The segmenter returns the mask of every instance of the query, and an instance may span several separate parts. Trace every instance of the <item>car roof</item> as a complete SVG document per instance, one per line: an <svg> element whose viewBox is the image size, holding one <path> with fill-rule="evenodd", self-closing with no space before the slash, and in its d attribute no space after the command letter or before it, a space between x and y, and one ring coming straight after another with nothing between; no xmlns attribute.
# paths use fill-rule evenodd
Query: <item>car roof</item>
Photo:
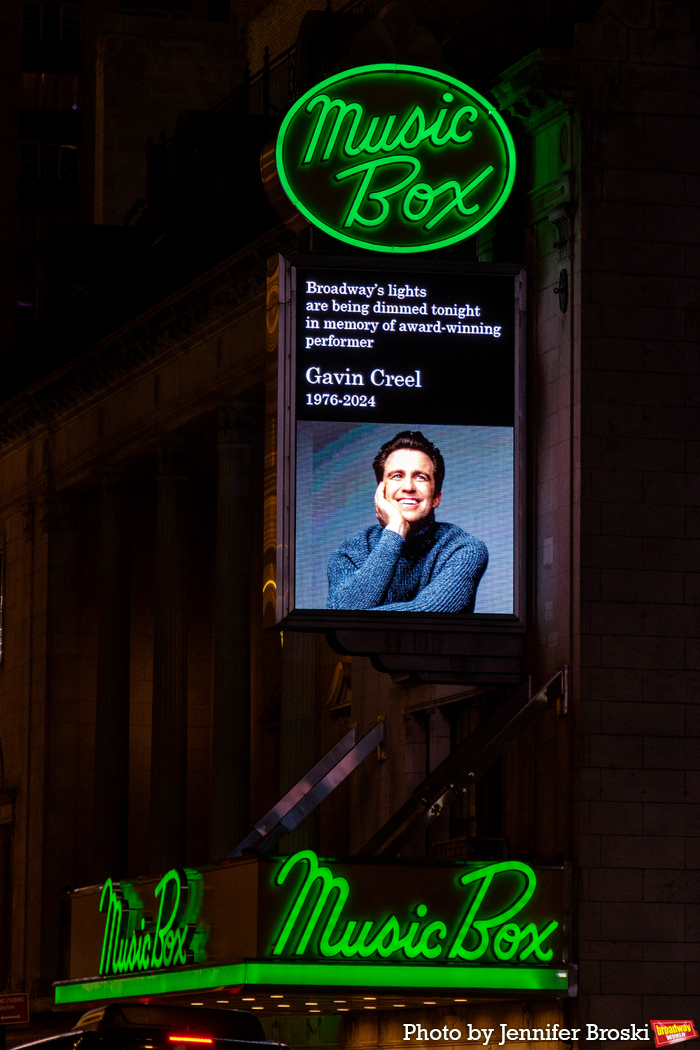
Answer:
<svg viewBox="0 0 700 1050"><path fill-rule="evenodd" d="M136 1027L161 1028L177 1028L184 1032L206 1030L206 1035L260 1042L266 1039L260 1020L248 1011L231 1009L218 1009L170 1005L158 1003L111 1003L86 1012L76 1023L74 1030L103 1031Z"/></svg>

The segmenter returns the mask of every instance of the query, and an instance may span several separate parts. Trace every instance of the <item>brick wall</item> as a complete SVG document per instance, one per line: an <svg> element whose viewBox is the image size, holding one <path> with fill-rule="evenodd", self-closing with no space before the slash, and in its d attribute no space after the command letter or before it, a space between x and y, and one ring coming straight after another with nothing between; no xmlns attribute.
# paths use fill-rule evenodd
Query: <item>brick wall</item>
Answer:
<svg viewBox="0 0 700 1050"><path fill-rule="evenodd" d="M272 60L296 42L301 22L307 11L316 10L324 10L326 6L325 0L292 0L292 2L279 3L273 0L252 16L246 24L247 57L252 74L262 69L265 46L269 47L269 55Z"/></svg>
<svg viewBox="0 0 700 1050"><path fill-rule="evenodd" d="M579 921L583 1013L599 1024L697 1014L700 1007L698 973L700 956L699 891L700 686L698 585L700 476L697 318L700 299L700 125L697 5L678 0L630 3L610 0L593 23L580 29L582 120L582 333L581 670L581 902Z"/></svg>

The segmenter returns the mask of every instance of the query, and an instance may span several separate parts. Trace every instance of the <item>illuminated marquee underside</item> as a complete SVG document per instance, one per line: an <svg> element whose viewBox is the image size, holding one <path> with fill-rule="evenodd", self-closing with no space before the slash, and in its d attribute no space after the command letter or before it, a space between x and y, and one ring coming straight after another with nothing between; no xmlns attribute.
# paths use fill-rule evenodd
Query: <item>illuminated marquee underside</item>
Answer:
<svg viewBox="0 0 700 1050"><path fill-rule="evenodd" d="M390 965L359 963L333 963L273 962L256 960L225 966L205 967L111 979L56 984L56 1005L138 996L149 996L221 989L232 987L318 988L373 989L389 992L420 990L445 991L465 990L491 992L567 992L568 974L564 970L538 967L461 967L453 965Z"/></svg>
<svg viewBox="0 0 700 1050"><path fill-rule="evenodd" d="M160 880L145 880L78 891L73 899L71 941L71 980L56 985L56 1004L82 1003L115 998L212 990L229 986L311 988L454 991L566 993L567 983L562 918L564 872L560 869L535 869L517 860L480 864L389 864L356 860L321 861L312 850L302 850L289 857L244 858L230 865L195 871L169 873ZM143 910L154 897L160 903L156 920L146 920ZM189 886L197 885L195 907L189 901Z"/></svg>
<svg viewBox="0 0 700 1050"><path fill-rule="evenodd" d="M515 175L515 152L512 137L502 118L484 97L451 76L417 66L380 64L353 68L319 83L298 100L282 121L275 152L277 175L287 198L312 224L348 244L384 252L410 253L447 247L476 233L500 211L512 188Z"/></svg>

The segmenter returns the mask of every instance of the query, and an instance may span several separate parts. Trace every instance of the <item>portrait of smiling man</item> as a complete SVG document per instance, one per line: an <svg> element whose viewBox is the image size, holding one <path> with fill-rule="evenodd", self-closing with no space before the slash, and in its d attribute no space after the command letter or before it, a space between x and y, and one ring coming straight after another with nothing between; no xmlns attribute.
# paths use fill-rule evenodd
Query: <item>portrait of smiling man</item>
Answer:
<svg viewBox="0 0 700 1050"><path fill-rule="evenodd" d="M436 521L434 512L440 505L446 466L439 449L419 431L402 431L382 446L373 463L377 486L374 499L377 522L368 526L342 544L330 559L328 567L329 592L328 607L334 609L409 612L473 612L479 582L487 566L488 552L485 544L456 525Z"/></svg>

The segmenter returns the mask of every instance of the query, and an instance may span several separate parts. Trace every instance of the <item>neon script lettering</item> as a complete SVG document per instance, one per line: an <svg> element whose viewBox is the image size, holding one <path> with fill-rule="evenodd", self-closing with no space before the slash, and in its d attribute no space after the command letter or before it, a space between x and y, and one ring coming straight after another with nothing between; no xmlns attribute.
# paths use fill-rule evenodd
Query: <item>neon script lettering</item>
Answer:
<svg viewBox="0 0 700 1050"><path fill-rule="evenodd" d="M473 234L500 210L513 186L515 157L512 139L502 118L484 98L454 78L418 66L372 65L339 73L307 92L292 108L282 123L276 147L277 174L287 196L310 222L348 243L383 251L408 252L443 247Z"/></svg>
<svg viewBox="0 0 700 1050"><path fill-rule="evenodd" d="M120 883L107 879L103 887L99 911L107 914L100 964L100 974L118 974L180 966L193 962L194 954L190 947L196 928L195 924L184 922L189 894L188 880L184 872L173 869L166 874L155 887L154 894L159 906L155 923L141 912L139 907L131 908Z"/></svg>
<svg viewBox="0 0 700 1050"><path fill-rule="evenodd" d="M493 165L488 165L464 185L452 178L435 187L423 182L416 182L423 168L418 158L396 154L397 150L412 151L427 142L438 148L450 143L462 145L472 137L472 130L460 131L460 123L465 120L474 123L479 115L474 106L461 106L448 121L447 131L443 131L448 110L442 107L432 121L428 121L421 108L416 105L402 121L392 138L394 126L400 118L397 114L367 118L361 105L341 101L322 94L312 98L307 107L307 113L321 107L302 162L305 166L316 160L329 161L335 148L350 158L362 154L391 154L337 171L334 177L338 182L357 177L357 188L342 225L346 228L355 226L376 227L386 222L390 212L390 199L402 193L400 211L409 223L419 223L432 213L437 201L448 196L425 224L425 230L433 230L454 208L467 217L479 211L479 203L466 204L467 199L480 184L495 173ZM395 181L386 186L376 186L389 173ZM447 92L442 95L442 101L453 102L454 94ZM383 118L384 126L377 139L377 130ZM325 148L321 151L318 144L325 140ZM345 135L340 134L345 124Z"/></svg>
<svg viewBox="0 0 700 1050"><path fill-rule="evenodd" d="M478 112L474 106L461 106L449 121L447 130L442 132L449 109L442 108L429 124L420 106L415 106L401 122L392 139L395 123L401 119L395 114L366 118L363 106L320 94L311 99L305 109L310 113L321 107L302 164L308 164L318 158L318 146L323 135L326 143L320 159L329 160L336 145L348 156L362 154L393 153L398 149L413 150L427 140L438 148L448 143L465 144L472 136L472 130L459 131L460 123L465 120L472 124L477 120ZM352 117L343 139L339 136L347 116ZM442 95L442 102L454 102L454 96L450 91ZM331 114L334 119L333 127L326 129L326 120ZM379 138L375 138L379 125L383 121L384 125Z"/></svg>
<svg viewBox="0 0 700 1050"><path fill-rule="evenodd" d="M299 864L306 864L306 874L295 896L272 950L274 956L316 954L324 958L389 958L397 954L406 959L434 960L439 958L471 962L490 956L499 961L515 960L547 962L553 958L553 949L545 944L560 924L554 919L540 928L533 922L520 923L513 921L526 907L536 890L536 874L528 865L517 861L503 861L470 870L458 877L457 883L471 892L466 910L457 921L449 924L441 919L429 918L426 904L419 903L413 909L413 916L407 919L391 914L380 920L347 919L344 914L350 891L348 879L333 874L330 868L322 865L312 850L301 850L282 863L275 878L275 884L281 887ZM487 898L501 878L517 875L520 888L505 906L490 912Z"/></svg>

